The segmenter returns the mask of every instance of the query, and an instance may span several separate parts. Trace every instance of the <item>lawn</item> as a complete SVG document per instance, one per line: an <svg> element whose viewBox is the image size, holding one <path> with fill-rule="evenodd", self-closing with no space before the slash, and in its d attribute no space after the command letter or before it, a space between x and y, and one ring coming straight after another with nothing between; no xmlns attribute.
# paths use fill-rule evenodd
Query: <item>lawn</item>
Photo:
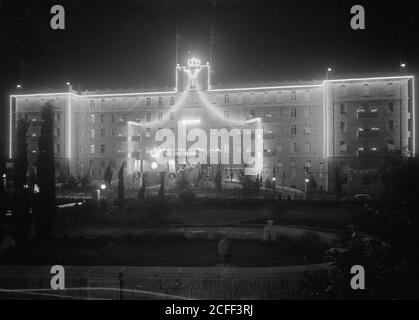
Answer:
<svg viewBox="0 0 419 320"><path fill-rule="evenodd" d="M266 224L266 220L271 219L275 219L275 224L286 225L304 226L315 228L326 228L339 229L344 228L348 215L344 209L338 208L294 207L284 208L285 214L278 217L271 215L271 207L262 207L244 208L210 208L200 207L188 210L182 209L178 209L173 211L170 216L174 220L179 221L187 225L224 225L257 224Z"/></svg>
<svg viewBox="0 0 419 320"><path fill-rule="evenodd" d="M17 247L3 253L0 257L0 264L9 265L52 265L56 264L67 265L113 265L136 266L167 266L190 267L212 267L221 262L217 255L217 240L186 239L178 237L168 238L145 237L133 238L125 238L117 240L107 237L101 237L92 239L85 239L81 238L61 240L49 245L42 245L31 243L23 247ZM232 240L233 250L232 265L238 267L265 267L295 265L320 262L322 249L314 249L309 242L304 243L300 241L297 245L289 240L276 243L265 243L255 240ZM317 250L319 254L314 257L313 252Z"/></svg>

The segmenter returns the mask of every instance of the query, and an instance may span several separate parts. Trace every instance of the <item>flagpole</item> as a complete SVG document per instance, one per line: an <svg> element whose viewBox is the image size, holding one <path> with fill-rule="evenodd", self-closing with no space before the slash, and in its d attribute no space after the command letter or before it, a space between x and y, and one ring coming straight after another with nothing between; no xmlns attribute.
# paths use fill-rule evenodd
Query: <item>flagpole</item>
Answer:
<svg viewBox="0 0 419 320"><path fill-rule="evenodd" d="M210 26L210 31L209 52L209 56L210 68L212 65L212 51L213 35L213 24L211 21Z"/></svg>
<svg viewBox="0 0 419 320"><path fill-rule="evenodd" d="M176 68L178 64L178 55L179 41L179 37L178 28L176 25L176 51L175 49L176 55Z"/></svg>

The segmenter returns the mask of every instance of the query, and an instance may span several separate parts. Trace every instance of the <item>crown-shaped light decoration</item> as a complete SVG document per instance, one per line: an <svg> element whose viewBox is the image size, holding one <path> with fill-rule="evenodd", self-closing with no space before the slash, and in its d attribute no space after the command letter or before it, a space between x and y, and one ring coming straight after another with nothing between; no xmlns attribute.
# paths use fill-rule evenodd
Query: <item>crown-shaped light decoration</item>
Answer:
<svg viewBox="0 0 419 320"><path fill-rule="evenodd" d="M198 59L194 57L190 59L188 59L188 66L191 67L199 67L201 65L201 61Z"/></svg>

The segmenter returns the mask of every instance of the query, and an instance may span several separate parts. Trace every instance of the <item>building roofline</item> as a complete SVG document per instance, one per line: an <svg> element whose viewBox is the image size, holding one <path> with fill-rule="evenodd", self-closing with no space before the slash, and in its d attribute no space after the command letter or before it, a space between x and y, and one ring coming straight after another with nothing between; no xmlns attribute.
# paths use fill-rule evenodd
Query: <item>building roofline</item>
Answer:
<svg viewBox="0 0 419 320"><path fill-rule="evenodd" d="M307 88L322 87L326 83L352 82L363 81L397 80L404 79L413 79L414 75L393 75L391 76L365 77L342 78L323 80L314 80L310 85L310 81L306 81L301 84L293 84L258 86L234 87L228 88L224 87L208 89L207 92L224 92L247 91L270 90L300 88ZM84 91L78 94L76 91L62 92L27 93L15 94L11 94L10 97L34 97L57 96L71 95L71 96L88 98L111 97L136 96L153 95L159 95L174 94L178 92L174 87L174 90L166 91L152 91L130 92L113 92L99 93L100 91L96 91L98 93L94 93L95 91Z"/></svg>

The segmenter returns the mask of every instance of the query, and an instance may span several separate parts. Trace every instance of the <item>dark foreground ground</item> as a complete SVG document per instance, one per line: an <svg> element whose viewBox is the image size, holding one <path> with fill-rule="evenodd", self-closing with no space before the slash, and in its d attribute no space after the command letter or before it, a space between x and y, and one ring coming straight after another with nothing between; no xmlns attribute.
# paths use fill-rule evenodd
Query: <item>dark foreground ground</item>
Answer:
<svg viewBox="0 0 419 320"><path fill-rule="evenodd" d="M153 238L130 238L117 240L104 237L90 239L72 239L60 240L48 245L43 245L31 243L23 247L10 249L0 255L0 264L5 265L103 265L146 266L212 267L219 264L220 260L217 255L217 240L186 239L180 238L157 239ZM286 240L281 243L266 243L255 240L232 240L233 250L233 256L231 260L231 265L239 267L264 267L296 265L321 262L321 253L323 249L318 244L308 243L297 243Z"/></svg>

